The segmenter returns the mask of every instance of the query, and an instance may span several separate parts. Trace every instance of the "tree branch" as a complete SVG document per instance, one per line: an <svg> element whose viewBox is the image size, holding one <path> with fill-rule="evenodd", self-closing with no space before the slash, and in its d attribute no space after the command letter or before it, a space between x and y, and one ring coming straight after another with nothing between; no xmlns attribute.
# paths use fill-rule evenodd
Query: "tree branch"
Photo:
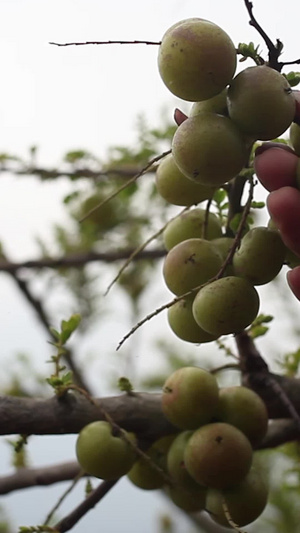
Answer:
<svg viewBox="0 0 300 533"><path fill-rule="evenodd" d="M96 420L105 419L101 412L105 411L119 426L128 431L137 432L140 441L152 442L161 436L178 431L165 418L161 409L161 394L140 393L122 394L113 397L94 400L95 405L83 396L77 393L69 392L64 396L59 398L55 396L48 399L24 398L9 396L0 396L0 435L19 434L26 434L45 435L78 433L85 425Z"/></svg>
<svg viewBox="0 0 300 533"><path fill-rule="evenodd" d="M44 467L32 468L18 468L13 474L1 477L0 478L0 494L7 494L14 491L35 486L45 486L64 481L72 480L80 473L80 467L76 461L71 462L62 463Z"/></svg>
<svg viewBox="0 0 300 533"><path fill-rule="evenodd" d="M22 269L37 269L50 268L55 269L63 267L68 268L76 268L84 266L88 263L100 261L109 263L127 259L136 249L125 249L127 250L114 251L98 252L90 251L85 253L69 254L69 255L56 258L51 258L47 257L39 259L20 262L13 262L4 260L0 260L0 271L12 273ZM162 249L156 249L152 250L144 250L135 255L134 260L144 260L158 259L163 257L166 255L166 251Z"/></svg>

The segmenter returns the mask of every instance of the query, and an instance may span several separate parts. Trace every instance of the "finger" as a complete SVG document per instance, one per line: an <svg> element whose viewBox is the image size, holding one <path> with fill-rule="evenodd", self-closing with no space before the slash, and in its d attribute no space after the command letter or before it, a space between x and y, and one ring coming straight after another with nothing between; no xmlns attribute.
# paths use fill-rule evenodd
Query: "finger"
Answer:
<svg viewBox="0 0 300 533"><path fill-rule="evenodd" d="M267 206L272 219L279 230L283 240L287 247L291 249L295 254L300 255L300 191L292 187L284 187L270 193L267 200Z"/></svg>
<svg viewBox="0 0 300 533"><path fill-rule="evenodd" d="M254 161L254 167L257 177L265 188L269 191L273 191L285 186L296 187L296 176L298 157L292 150L288 150L273 146L261 152L257 151L257 155Z"/></svg>
<svg viewBox="0 0 300 533"><path fill-rule="evenodd" d="M299 266L287 272L287 280L290 287L292 291L298 300L300 300L300 266Z"/></svg>

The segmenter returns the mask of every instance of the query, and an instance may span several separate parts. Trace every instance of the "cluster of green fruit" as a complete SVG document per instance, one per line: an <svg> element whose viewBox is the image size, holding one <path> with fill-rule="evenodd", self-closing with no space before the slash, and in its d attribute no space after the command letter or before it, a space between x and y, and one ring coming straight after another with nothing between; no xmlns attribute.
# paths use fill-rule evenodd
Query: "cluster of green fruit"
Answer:
<svg viewBox="0 0 300 533"><path fill-rule="evenodd" d="M162 79L171 92L182 99L193 102L189 118L182 116L172 142L172 151L159 165L156 176L157 189L163 198L174 205L190 206L213 197L215 191L236 176L247 164L251 148L255 140L270 140L282 134L291 124L295 115L296 104L294 95L285 77L273 69L265 65L246 68L234 77L237 60L236 50L229 36L217 25L199 18L192 18L177 23L167 30L160 45L158 64ZM168 318L171 328L178 337L189 342L199 343L212 341L222 335L239 332L250 324L256 318L259 308L259 296L254 286L268 283L276 277L285 261L285 248L278 234L267 227L255 227L245 234L232 260L220 279L207 283L217 276L235 240L223 236L219 221L212 213L204 224L204 210L195 209L170 222L164 233L164 241L168 254L164 263L163 274L167 286L177 297L205 284L198 293L180 300L168 310Z"/></svg>
<svg viewBox="0 0 300 533"><path fill-rule="evenodd" d="M210 282L220 271L234 243L234 238L223 236L220 219L214 213L206 213L205 209L196 208L183 213L168 224L163 235L164 244L168 252L163 265L163 274L166 285L176 296L181 296L198 287L204 285L199 291L184 297L171 306L168 311L168 322L173 332L184 341L195 343L203 343L212 341L225 334L237 333L253 322L259 310L259 296L254 286L267 284L277 276L286 260L286 250L279 233L271 228L260 226L252 228L245 233L241 240L239 247L234 253L221 278Z"/></svg>
<svg viewBox="0 0 300 533"><path fill-rule="evenodd" d="M118 430L114 433L112 426L108 422L97 421L85 426L78 436L76 449L78 461L85 472L91 475L108 480L116 479L127 474L130 481L139 488L146 490L163 489L176 505L188 512L207 510L213 519L219 523L228 526L228 517L240 526L247 524L255 520L262 512L267 502L268 489L265 477L257 466L253 448L259 445L267 431L268 417L264 402L252 391L243 387L219 388L215 377L205 370L195 367L185 367L174 372L166 381L163 388L162 403L162 410L167 419L178 429L176 433L163 437L152 444L144 456L137 458L136 449L136 438L133 434Z"/></svg>

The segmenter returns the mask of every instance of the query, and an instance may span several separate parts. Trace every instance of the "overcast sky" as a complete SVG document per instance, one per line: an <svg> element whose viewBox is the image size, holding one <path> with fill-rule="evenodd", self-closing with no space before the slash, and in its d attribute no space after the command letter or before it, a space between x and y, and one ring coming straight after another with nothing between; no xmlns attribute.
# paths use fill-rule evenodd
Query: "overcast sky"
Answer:
<svg viewBox="0 0 300 533"><path fill-rule="evenodd" d="M151 126L158 125L163 107L170 110L170 116L175 105L187 110L190 105L178 101L170 94L160 79L157 68L157 46L129 45L87 46L60 48L50 45L49 41L63 42L105 40L160 40L168 27L179 20L196 16L210 20L220 25L231 37L235 44L252 41L263 44L253 28L248 25L248 17L243 0L0 0L0 18L1 22L0 151L26 156L30 147L36 144L39 148L38 160L41 164L56 165L67 150L84 148L103 158L109 146L133 142L137 114L143 113ZM37 234L46 236L52 223L64 217L59 200L70 187L64 179L58 184L41 184L30 178L15 179L6 174L0 180L0 237L12 259L27 259L38 253L33 237ZM0 280L2 322L1 352L6 365L12 353L23 350L38 358L45 345L45 337L24 302L20 300L12 282L4 274ZM138 497L128 488L121 493L116 489L115 496L108 495L105 504L97 514L98 529L109 533L141 531L141 521L143 533L156 533L156 516L162 507L159 500L140 492ZM299 0L255 0L254 5L256 17L273 40L279 38L287 45L283 60L299 58ZM24 501L21 493L5 499L15 517L15 524L34 525L43 518L49 507L45 489L36 489ZM49 445L33 444L34 456L40 464L67 459L75 455L69 438L62 443L52 440ZM91 528L94 518L86 518L73 531L79 533ZM3 445L1 467L6 473L7 446ZM42 498L39 513L37 505L38 498ZM18 335L14 335L18 324Z"/></svg>

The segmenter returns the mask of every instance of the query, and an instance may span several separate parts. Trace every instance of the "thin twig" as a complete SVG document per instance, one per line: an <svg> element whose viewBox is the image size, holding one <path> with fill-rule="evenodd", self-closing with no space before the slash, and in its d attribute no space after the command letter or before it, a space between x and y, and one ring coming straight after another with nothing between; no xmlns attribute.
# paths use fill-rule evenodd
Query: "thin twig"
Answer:
<svg viewBox="0 0 300 533"><path fill-rule="evenodd" d="M94 490L69 514L57 523L54 527L55 530L60 533L64 533L68 531L89 511L113 488L118 481L118 479L116 480L104 481Z"/></svg>
<svg viewBox="0 0 300 533"><path fill-rule="evenodd" d="M66 498L71 492L73 490L80 479L86 475L83 471L80 471L72 481L72 482L69 487L65 490L57 502L52 509L48 514L45 520L44 525L48 525L49 523L52 519L54 515L54 514Z"/></svg>
<svg viewBox="0 0 300 533"><path fill-rule="evenodd" d="M115 277L110 283L105 291L104 296L106 296L112 287L118 280L123 272L126 268L134 259L137 255L143 251L146 246L160 235L165 230L169 223L179 217L185 212L190 209L191 206L188 206L183 209L175 216L166 222L163 227L162 227L139 246L131 253L122 266Z"/></svg>
<svg viewBox="0 0 300 533"><path fill-rule="evenodd" d="M151 168L153 164L159 161L171 153L171 150L167 150L158 156L155 157L149 161L145 167L139 172L129 180L101 202L94 207L83 216L79 221L81 223L87 219L91 215L108 202L115 197L122 191L132 184L136 182L138 178L144 174Z"/></svg>
<svg viewBox="0 0 300 533"><path fill-rule="evenodd" d="M162 41L155 41L135 40L127 41L113 40L109 40L107 41L97 41L75 42L61 43L53 42L49 42L50 45L55 45L60 47L73 46L95 45L120 44L126 44L124 45L131 44L135 44L156 45L160 45Z"/></svg>

